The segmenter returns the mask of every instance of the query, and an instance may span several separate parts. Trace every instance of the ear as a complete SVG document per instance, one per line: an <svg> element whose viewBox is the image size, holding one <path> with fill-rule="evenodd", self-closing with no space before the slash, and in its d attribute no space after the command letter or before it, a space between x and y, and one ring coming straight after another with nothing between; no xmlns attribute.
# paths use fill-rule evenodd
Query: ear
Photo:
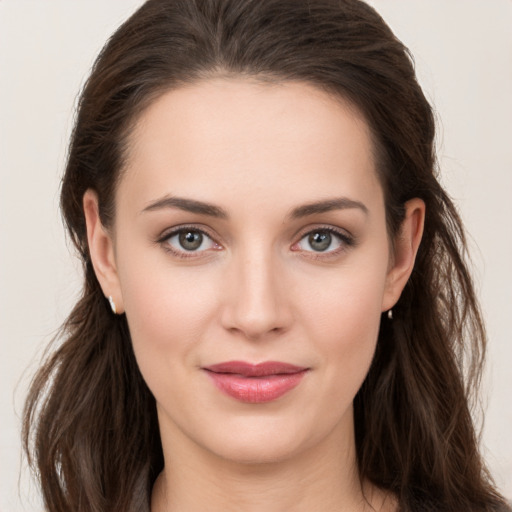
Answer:
<svg viewBox="0 0 512 512"><path fill-rule="evenodd" d="M382 306L382 311L390 310L398 300L412 272L414 265L417 252L422 238L425 215L425 203L420 198L414 198L405 203L405 216L400 229L394 241L394 246L390 265L386 279L386 284Z"/></svg>
<svg viewBox="0 0 512 512"><path fill-rule="evenodd" d="M112 297L116 309L116 313L120 314L124 312L121 290L116 265L113 240L110 234L102 224L99 215L99 210L97 194L92 190L88 188L83 197L83 207L86 221L88 245L91 259L96 276L99 282L105 297Z"/></svg>

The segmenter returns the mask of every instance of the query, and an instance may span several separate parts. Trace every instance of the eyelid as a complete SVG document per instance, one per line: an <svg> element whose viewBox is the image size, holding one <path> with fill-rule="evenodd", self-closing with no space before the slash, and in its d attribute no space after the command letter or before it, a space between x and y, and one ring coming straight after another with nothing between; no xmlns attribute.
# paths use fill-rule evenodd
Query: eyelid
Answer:
<svg viewBox="0 0 512 512"><path fill-rule="evenodd" d="M217 241L215 236L210 233L210 230L205 227L192 224L184 224L182 225L174 226L163 231L156 239L156 243L159 244L168 252L179 258L196 258L205 254L209 249L194 251L178 250L168 243L166 243L169 239L183 232L192 231L200 233L210 239L215 246L213 249L218 250L222 249L222 245Z"/></svg>
<svg viewBox="0 0 512 512"><path fill-rule="evenodd" d="M157 242L164 241L174 234L187 230L200 232L204 234L213 239L217 236L211 233L211 229L206 226L202 224L188 223L183 223L185 224L180 224L164 229L161 233L157 238Z"/></svg>
<svg viewBox="0 0 512 512"><path fill-rule="evenodd" d="M315 226L309 226L299 231L295 238L297 241L292 244L292 250L299 252L306 253L307 257L311 257L316 259L332 257L337 255L356 245L356 240L354 236L344 229L329 225L317 225ZM330 233L339 238L341 243L340 247L330 251L324 251L326 252L310 250L310 251L299 249L293 249L293 247L298 245L305 237L313 233L322 231Z"/></svg>
<svg viewBox="0 0 512 512"><path fill-rule="evenodd" d="M296 252L307 253L307 257L318 259L336 256L340 253L345 251L357 244L357 240L351 233L344 229L331 225L319 224L317 225L311 225L301 229L294 237L295 241L292 245L292 251ZM210 229L204 225L190 224L182 224L165 229L155 240L156 243L162 245L165 250L180 258L197 258L202 256L211 249L207 249L199 251L181 251L166 243L170 238L180 233L188 230L198 232L207 237L215 244L214 250L219 250L225 248L217 241L218 236L212 234ZM334 250L324 252L311 250L307 251L300 249L293 249L299 242L312 233L322 231L331 233L340 239L341 243L340 247Z"/></svg>
<svg viewBox="0 0 512 512"><path fill-rule="evenodd" d="M321 231L326 231L335 234L339 236L343 239L349 240L355 244L355 236L351 232L346 229L335 226L331 224L319 224L312 224L302 228L296 232L293 238L297 240L301 240L305 236L314 232Z"/></svg>

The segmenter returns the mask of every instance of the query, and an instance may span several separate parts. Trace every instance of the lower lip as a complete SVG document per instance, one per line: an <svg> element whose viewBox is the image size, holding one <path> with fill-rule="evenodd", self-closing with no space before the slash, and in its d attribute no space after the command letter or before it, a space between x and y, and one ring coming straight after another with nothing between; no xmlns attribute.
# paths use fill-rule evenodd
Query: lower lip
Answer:
<svg viewBox="0 0 512 512"><path fill-rule="evenodd" d="M208 375L219 390L231 397L242 402L249 403L263 403L272 401L277 399L284 395L299 385L307 370L286 374L279 374L256 377L246 377L236 374L222 373L218 373L207 371Z"/></svg>

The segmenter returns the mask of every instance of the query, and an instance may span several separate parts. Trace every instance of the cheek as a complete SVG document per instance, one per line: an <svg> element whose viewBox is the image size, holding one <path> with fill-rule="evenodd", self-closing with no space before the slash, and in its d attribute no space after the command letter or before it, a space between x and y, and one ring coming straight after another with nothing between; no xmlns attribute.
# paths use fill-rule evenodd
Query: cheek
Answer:
<svg viewBox="0 0 512 512"><path fill-rule="evenodd" d="M347 293L341 300L333 301L328 301L326 307L322 309L319 301L316 306L316 311L311 311L310 323L311 329L317 331L317 339L324 340L325 350L333 360L341 361L350 370L354 367L349 363L359 359L364 363L373 352L377 338L380 322L380 302L377 297L366 294L357 295Z"/></svg>
<svg viewBox="0 0 512 512"><path fill-rule="evenodd" d="M130 256L119 263L119 269L123 301L135 353L141 372L147 380L157 382L163 377L168 378L165 374L171 368L178 369L177 361L194 363L193 357L195 348L200 342L214 315L215 307L215 287L210 275L204 269L194 268L185 271L178 267L169 265L165 258L148 256L149 252L123 251Z"/></svg>
<svg viewBox="0 0 512 512"><path fill-rule="evenodd" d="M313 273L305 279L295 279L296 283L300 283L294 294L302 303L300 307L301 313L307 317L309 325L321 330L327 338L339 337L357 340L357 333L373 332L380 321L382 303L385 291L388 260L380 255L386 253L387 245L383 243L374 250L356 253L344 264L335 269L330 269L323 274Z"/></svg>
<svg viewBox="0 0 512 512"><path fill-rule="evenodd" d="M309 339L314 341L321 358L319 362L325 370L325 385L328 396L335 399L342 406L351 402L367 374L375 349L380 325L382 300L385 288L386 262L375 261L370 264L347 266L323 281L324 286L317 286L315 294L305 301L301 309L303 321Z"/></svg>

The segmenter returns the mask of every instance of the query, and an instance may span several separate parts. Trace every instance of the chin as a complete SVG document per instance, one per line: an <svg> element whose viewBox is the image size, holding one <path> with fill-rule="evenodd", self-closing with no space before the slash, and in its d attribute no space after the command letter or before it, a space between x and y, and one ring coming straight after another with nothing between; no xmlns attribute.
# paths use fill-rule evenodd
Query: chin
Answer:
<svg viewBox="0 0 512 512"><path fill-rule="evenodd" d="M232 463L250 466L275 464L284 462L292 458L306 448L303 443L288 439L275 439L276 435L274 434L274 439L263 439L261 435L257 440L249 436L242 436L235 439L231 438L224 444L210 447L213 453L224 460Z"/></svg>
<svg viewBox="0 0 512 512"><path fill-rule="evenodd" d="M267 417L258 419L252 418L239 419L233 424L220 429L210 430L209 435L201 444L213 454L229 462L245 465L260 465L281 463L306 454L312 447L317 446L330 437L331 432L337 430L332 424L330 428L318 429L318 424L314 422L286 421Z"/></svg>

